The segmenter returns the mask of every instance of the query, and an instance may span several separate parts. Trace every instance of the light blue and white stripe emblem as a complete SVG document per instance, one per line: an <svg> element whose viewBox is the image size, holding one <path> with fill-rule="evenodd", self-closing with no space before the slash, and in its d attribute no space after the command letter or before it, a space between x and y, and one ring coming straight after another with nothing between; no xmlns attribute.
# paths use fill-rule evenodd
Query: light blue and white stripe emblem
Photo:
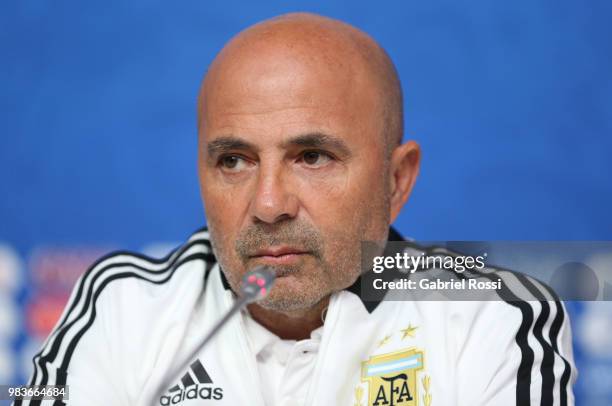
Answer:
<svg viewBox="0 0 612 406"><path fill-rule="evenodd" d="M390 373L401 371L408 369L421 368L423 364L422 359L422 353L418 353L408 357L383 363L372 365L368 365L366 373L366 376L377 376Z"/></svg>

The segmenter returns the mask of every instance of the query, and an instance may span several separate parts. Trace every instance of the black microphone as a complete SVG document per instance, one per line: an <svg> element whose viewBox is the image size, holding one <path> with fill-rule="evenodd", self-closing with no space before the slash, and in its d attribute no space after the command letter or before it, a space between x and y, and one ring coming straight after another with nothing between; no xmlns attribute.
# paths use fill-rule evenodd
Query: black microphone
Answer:
<svg viewBox="0 0 612 406"><path fill-rule="evenodd" d="M211 329L202 341L192 352L181 367L177 369L177 375L188 368L192 360L196 358L197 354L214 338L234 315L248 304L266 297L271 289L276 278L276 274L271 266L259 265L244 275L240 289L240 295L230 309ZM175 375L170 375L166 380L161 387L161 392L156 394L155 401L167 390L175 377Z"/></svg>
<svg viewBox="0 0 612 406"><path fill-rule="evenodd" d="M215 324L194 353L199 352L222 328L234 315L248 304L264 298L269 292L276 278L276 274L272 268L264 265L260 265L244 275L239 296L230 310Z"/></svg>
<svg viewBox="0 0 612 406"><path fill-rule="evenodd" d="M247 298L249 303L266 297L274 282L276 277L275 273L271 267L262 265L256 267L251 271L244 275L241 290L241 298Z"/></svg>

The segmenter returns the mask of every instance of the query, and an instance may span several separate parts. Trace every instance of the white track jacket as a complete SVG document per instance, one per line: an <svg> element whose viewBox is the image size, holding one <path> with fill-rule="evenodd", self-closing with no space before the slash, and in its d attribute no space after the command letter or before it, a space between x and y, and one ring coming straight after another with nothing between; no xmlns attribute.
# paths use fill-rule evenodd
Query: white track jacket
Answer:
<svg viewBox="0 0 612 406"><path fill-rule="evenodd" d="M69 385L68 400L16 400L14 405L128 406L193 405L230 406L265 406L255 357L245 333L244 319L236 316L195 359L185 360L221 315L231 307L234 297L213 255L207 230L202 228L167 258L156 260L131 253L115 253L98 261L78 281L61 318L35 358L30 385ZM505 302L397 301L363 302L355 283L352 288L332 294L305 399L299 400L286 399L286 405L329 406L434 406L573 405L572 385L576 377L572 354L570 324L561 301ZM186 361L191 363L186 370L176 371ZM392 229L390 239L399 240L400 236ZM534 281L535 288L545 290L542 285ZM172 384L165 388L159 387L169 380Z"/></svg>

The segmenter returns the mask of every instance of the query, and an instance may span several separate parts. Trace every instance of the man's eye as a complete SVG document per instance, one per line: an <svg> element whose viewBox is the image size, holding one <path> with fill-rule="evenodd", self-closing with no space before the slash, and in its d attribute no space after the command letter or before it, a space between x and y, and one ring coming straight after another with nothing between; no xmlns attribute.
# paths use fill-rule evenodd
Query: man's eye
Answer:
<svg viewBox="0 0 612 406"><path fill-rule="evenodd" d="M246 164L245 160L239 156L233 155L229 155L219 158L219 165L224 169L235 171L243 169Z"/></svg>
<svg viewBox="0 0 612 406"><path fill-rule="evenodd" d="M322 152L316 151L308 151L303 153L302 159L307 165L312 166L318 167L323 166L330 162L333 158L328 154Z"/></svg>

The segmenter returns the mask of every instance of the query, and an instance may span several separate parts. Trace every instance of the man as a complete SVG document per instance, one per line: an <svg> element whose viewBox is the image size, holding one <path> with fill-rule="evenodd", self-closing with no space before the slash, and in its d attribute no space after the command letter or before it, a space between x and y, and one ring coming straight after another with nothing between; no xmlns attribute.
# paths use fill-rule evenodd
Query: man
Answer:
<svg viewBox="0 0 612 406"><path fill-rule="evenodd" d="M379 243L402 238L390 227L409 196L418 173L420 150L413 140L403 144L402 95L395 68L384 50L366 34L342 22L310 14L290 14L257 24L232 39L218 55L205 76L199 98L199 169L201 190L209 229L196 232L182 247L160 262L130 253L117 253L99 261L81 278L62 317L40 353L34 357L33 385L69 385L69 405L392 405L572 405L571 385L574 379L569 324L561 303L553 299L539 302L503 301L479 302L365 301L358 295L361 277L361 241ZM270 265L277 278L268 296L234 318L204 349L197 346L219 318L233 305L243 276L258 265ZM548 298L545 287L534 282L525 282ZM41 404L33 400L15 404ZM197 350L195 359L184 359Z"/></svg>

